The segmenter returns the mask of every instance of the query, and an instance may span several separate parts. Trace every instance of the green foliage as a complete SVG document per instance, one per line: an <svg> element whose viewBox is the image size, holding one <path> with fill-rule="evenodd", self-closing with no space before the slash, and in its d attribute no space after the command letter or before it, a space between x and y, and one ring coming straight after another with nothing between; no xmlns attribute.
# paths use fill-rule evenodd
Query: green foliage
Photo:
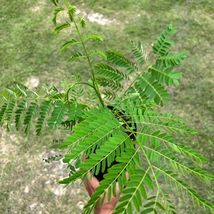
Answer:
<svg viewBox="0 0 214 214"><path fill-rule="evenodd" d="M35 102L31 102L28 109L27 109L23 123L26 127L25 130L25 132L28 132L32 123L32 119L35 113L37 108L37 104Z"/></svg>
<svg viewBox="0 0 214 214"><path fill-rule="evenodd" d="M117 90L121 88L121 84L119 82L109 79L102 77L104 78L101 78L97 77L97 80L100 86L112 88L113 90Z"/></svg>
<svg viewBox="0 0 214 214"><path fill-rule="evenodd" d="M85 35L83 39L85 41L89 40L100 41L102 42L103 40L102 36L97 34L88 34L90 35Z"/></svg>
<svg viewBox="0 0 214 214"><path fill-rule="evenodd" d="M62 9L64 8L59 7L55 8L53 18L52 20L55 26L57 23L57 17L60 12L64 10Z"/></svg>
<svg viewBox="0 0 214 214"><path fill-rule="evenodd" d="M158 80L161 84L172 85L178 85L179 83L179 81L182 75L180 72L169 72L169 69L160 70L157 66L154 66L149 68L149 72L151 72L151 77L153 81Z"/></svg>
<svg viewBox="0 0 214 214"><path fill-rule="evenodd" d="M109 169L108 173L105 177L105 179L100 182L100 185L95 192L91 197L87 204L84 208L83 213L87 213L91 211L97 203L98 202L100 198L105 198L106 196L109 202L110 198L114 195L115 197L116 193L116 188L117 182L121 191L122 191L127 180L126 175L128 171L128 173L133 172L133 168L135 167L136 158L138 149L135 151L134 149L130 147L119 157L118 156L116 160L120 163L114 165ZM101 203L102 205L102 200Z"/></svg>
<svg viewBox="0 0 214 214"><path fill-rule="evenodd" d="M169 53L172 42L167 39L174 33L172 26L169 26L161 35L159 39L155 42L153 46L153 50L155 54L155 63L144 70L133 83L130 87L127 93L137 93L139 96L139 98L145 100L145 99L152 100L158 105L162 105L169 100L169 95L166 89L166 86L171 85L178 85L182 74L173 70L175 66L181 64L182 60L187 56L185 52L181 52L174 54ZM137 46L132 44L132 52L134 56L136 61L140 64L144 64L145 58L141 46Z"/></svg>
<svg viewBox="0 0 214 214"><path fill-rule="evenodd" d="M36 131L37 135L40 135L43 127L44 127L44 124L46 116L48 113L49 109L51 105L51 102L46 100L41 104L39 115L39 117L36 124ZM55 125L58 122L59 125L59 121L54 121Z"/></svg>
<svg viewBox="0 0 214 214"><path fill-rule="evenodd" d="M132 205L139 213L141 207L143 203L143 201L147 201L148 197L146 189L148 186L148 188L153 187L152 180L149 175L148 172L149 172L149 168L145 171L141 169L135 170L133 174L130 176L130 180L126 183L127 186L123 192L121 196L118 204L117 207L114 212L115 214L120 213L132 213L133 210Z"/></svg>
<svg viewBox="0 0 214 214"><path fill-rule="evenodd" d="M163 31L160 36L155 42L153 45L153 52L159 57L165 56L168 55L169 52L171 47L173 44L173 42L169 40L170 36L174 34L175 32L175 30L174 30L172 25L169 25L166 30Z"/></svg>
<svg viewBox="0 0 214 214"><path fill-rule="evenodd" d="M38 97L39 95L35 92L31 91L27 88L22 87L20 94L20 85L15 84L10 88L6 89L1 93L6 95L2 99L3 104L1 105L0 118L1 125L11 129L12 131L14 128L17 130L24 128L24 132L27 133L32 129L32 131L36 131L36 135L41 135L44 130L48 128L49 131L58 128L62 127L66 122L74 123L82 118L82 114L86 106L85 105L76 103L74 91L71 93L73 98L72 101L67 101L67 94L60 93L56 88L51 93L47 92L42 96ZM14 96L7 96L5 92L9 91ZM79 96L79 94L76 95Z"/></svg>
<svg viewBox="0 0 214 214"><path fill-rule="evenodd" d="M176 186L179 191L188 195L197 203L210 211L214 211L214 206L207 200L199 195L188 183L187 177L195 176L204 182L209 182L213 180L213 175L203 169L203 164L207 161L201 154L186 146L178 140L182 136L195 135L195 130L188 128L181 119L169 113L160 113L159 107L165 104L170 97L166 87L173 85L178 85L181 77L181 73L173 70L176 66L181 64L186 56L186 52L171 53L172 44L171 37L175 32L171 25L166 28L152 46L154 55L147 59L141 43L131 42L129 53L124 54L118 51L88 50L87 46L88 42L103 42L101 35L84 33L85 22L84 18L78 15L74 6L67 1L63 4L61 1L51 0L55 6L53 22L57 25L54 31L58 33L69 27L77 33L62 45L62 49L71 48L70 61L87 60L90 79L84 82L79 78L62 91L54 87L41 95L28 89L24 85L16 84L2 91L0 115L0 124L9 128L23 129L26 133L33 129L38 136L46 129L51 131L55 129L72 128L72 132L63 143L58 145L58 149L66 149L67 153L62 159L70 169L70 175L59 182L63 184L69 184L80 178L84 181L107 171L104 178L83 209L83 213L92 213L96 206L110 200L112 196L116 196L119 187L121 195L118 203L114 211L115 214L124 213L175 213L175 208L169 194L164 188L163 183ZM68 18L62 23L57 24L57 16L63 9L67 11ZM89 102L83 102L81 98L89 96ZM97 57L98 53L102 57L102 61Z"/></svg>
<svg viewBox="0 0 214 214"><path fill-rule="evenodd" d="M63 121L65 110L65 106L63 102L62 101L58 101L55 103L55 107L54 110L53 110L51 115L48 121L48 126L52 129L57 127L57 125L61 124Z"/></svg>
<svg viewBox="0 0 214 214"><path fill-rule="evenodd" d="M79 43L76 39L72 39L68 41L67 41L62 45L61 50L62 50L66 48L71 47L77 44L79 44Z"/></svg>
<svg viewBox="0 0 214 214"><path fill-rule="evenodd" d="M120 81L124 80L125 76L126 77L124 73L115 68L114 68L111 66L103 63L101 64L96 65L95 70L95 71L98 77L99 76L104 77L110 80L116 81Z"/></svg>
<svg viewBox="0 0 214 214"><path fill-rule="evenodd" d="M137 63L142 64L140 65L144 65L145 61L143 49L143 47L141 43L138 43L138 44L132 41L131 44L131 51Z"/></svg>
<svg viewBox="0 0 214 214"><path fill-rule="evenodd" d="M59 1L60 0L51 0L51 1L56 7L58 5Z"/></svg>
<svg viewBox="0 0 214 214"><path fill-rule="evenodd" d="M96 175L100 171L104 172L108 166L108 172L104 177L105 179L101 181L99 186L85 207L83 213L90 213L99 201L103 201L106 196L109 200L115 194L116 184L117 182L122 193L120 200L115 210L115 213L132 213L135 208L138 213L140 209L144 213L151 211L158 213L158 210L165 210L164 205L168 200L163 192L157 192L156 197L151 199L150 191L155 189L155 183L153 179L161 180L160 174L167 178L171 178L173 182L186 192L201 205L211 209L213 208L209 202L203 199L193 190L187 187L186 183L180 181L177 175L194 175L206 181L212 180L214 176L198 167L203 159L200 159L200 153L197 158L197 153L178 143L169 133L176 134L181 134L194 133L194 130L189 129L180 119L168 114L161 114L153 112L146 112L141 116L138 111L134 112L133 119L138 123L143 124L135 134L138 136L135 142L140 146L134 149L132 142L127 134L129 129L134 132L129 125L126 133L122 132L127 121L122 118L119 123L112 113L108 109L100 109L93 109L87 113L88 116L74 128L73 133L59 148L69 147L69 153L64 157L64 162L68 163L74 161L81 156L88 157L80 166L80 170L69 177L64 179L59 183L67 184L72 182L79 178L86 179L90 179L87 176L90 171L92 175ZM142 151L145 156L145 160L140 160L139 157ZM196 166L192 167L188 164L190 160L195 162ZM116 157L118 164L111 166ZM175 152L179 154L181 159L175 156ZM142 170L143 165L147 167L146 171ZM129 175L129 179L126 178L126 171ZM126 114L130 117L132 115Z"/></svg>
<svg viewBox="0 0 214 214"><path fill-rule="evenodd" d="M15 113L15 126L18 131L19 127L20 129L21 117L24 112L26 105L26 100L23 100L19 102L18 105L17 109Z"/></svg>
<svg viewBox="0 0 214 214"><path fill-rule="evenodd" d="M166 56L162 56L157 59L157 63L163 64L166 67L173 67L173 66L181 64L182 60L186 58L187 57L187 53L185 52L179 52L181 53L173 54L169 54Z"/></svg>
<svg viewBox="0 0 214 214"><path fill-rule="evenodd" d="M85 27L86 23L85 19L83 18L85 17L79 17L79 21L82 27Z"/></svg>
<svg viewBox="0 0 214 214"><path fill-rule="evenodd" d="M4 119L5 112L7 108L8 104L9 103L5 103L5 104L1 106L0 119L1 124Z"/></svg>
<svg viewBox="0 0 214 214"><path fill-rule="evenodd" d="M169 96L166 90L161 84L156 81L153 80L152 76L148 73L138 79L138 80L134 86L134 89L140 93L141 98L150 99L148 100L153 100L158 104L163 105L163 103L169 99Z"/></svg>
<svg viewBox="0 0 214 214"><path fill-rule="evenodd" d="M116 95L113 91L109 90L105 90L103 91L104 97L104 99L109 100L114 100L116 96Z"/></svg>
<svg viewBox="0 0 214 214"><path fill-rule="evenodd" d="M74 20L74 18L76 11L76 7L72 5L67 6L68 9L66 10L68 10L68 14L71 22L75 21ZM82 23L81 24L82 26Z"/></svg>
<svg viewBox="0 0 214 214"><path fill-rule="evenodd" d="M9 102L5 111L5 120L9 122L8 123L11 121L11 117L12 117L13 110L15 107L15 103L13 100Z"/></svg>
<svg viewBox="0 0 214 214"><path fill-rule="evenodd" d="M85 58L85 57L81 52L77 52L73 54L72 54L69 60L70 62L74 61L78 61Z"/></svg>
<svg viewBox="0 0 214 214"><path fill-rule="evenodd" d="M67 23L62 24L58 26L55 28L55 32L58 33L62 31L62 30L70 27L70 25L67 21Z"/></svg>
<svg viewBox="0 0 214 214"><path fill-rule="evenodd" d="M107 61L119 67L125 68L129 74L130 73L131 73L135 71L135 67L133 63L134 62L132 62L125 56L121 53L112 51L109 51L106 53L107 57Z"/></svg>

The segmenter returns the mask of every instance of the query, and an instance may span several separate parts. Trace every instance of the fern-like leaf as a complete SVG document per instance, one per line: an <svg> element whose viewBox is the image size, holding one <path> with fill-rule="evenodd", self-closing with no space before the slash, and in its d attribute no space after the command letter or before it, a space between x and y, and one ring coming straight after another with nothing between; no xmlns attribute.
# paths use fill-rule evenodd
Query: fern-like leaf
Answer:
<svg viewBox="0 0 214 214"><path fill-rule="evenodd" d="M173 43L173 42L169 40L169 37L175 33L175 31L172 26L173 25L169 25L161 34L159 38L157 39L153 45L153 49L154 53L158 56L164 56L168 55L170 49Z"/></svg>
<svg viewBox="0 0 214 214"><path fill-rule="evenodd" d="M117 69L114 68L106 64L98 64L97 66L96 64L95 71L98 76L104 77L111 80L115 81L119 81L123 80L126 76L125 74Z"/></svg>
<svg viewBox="0 0 214 214"><path fill-rule="evenodd" d="M70 58L69 57L69 61L72 61L70 62L75 61L79 61L85 58L86 56L80 52L75 52L77 53L72 54Z"/></svg>
<svg viewBox="0 0 214 214"><path fill-rule="evenodd" d="M70 39L72 40L67 41L62 45L61 50L63 50L69 47L76 45L80 43L79 41L75 39Z"/></svg>
<svg viewBox="0 0 214 214"><path fill-rule="evenodd" d="M164 114L149 110L142 112L142 110L138 108L137 108L133 111L134 110L129 110L133 112L133 114L131 115L133 118L135 123L140 124L142 124L144 128L149 128L150 130L157 131L157 130L171 132L171 133L190 134L196 134L196 131L187 127L185 123L179 118L174 115L167 113Z"/></svg>
<svg viewBox="0 0 214 214"><path fill-rule="evenodd" d="M39 117L36 124L36 131L37 135L40 135L43 127L44 125L45 119L48 112L51 104L50 101L45 101L41 104L40 108Z"/></svg>
<svg viewBox="0 0 214 214"><path fill-rule="evenodd" d="M16 102L13 100L11 100L8 104L7 108L5 112L5 119L8 123L8 125L11 121L11 117L12 119L14 108L15 110Z"/></svg>
<svg viewBox="0 0 214 214"><path fill-rule="evenodd" d="M100 199L105 198L107 195L108 200L110 200L111 196L114 195L116 188L116 182L118 182L120 190L122 191L127 180L126 176L126 172L135 168L135 164L133 164L135 159L138 154L138 149L136 150L129 148L126 152L122 153L122 156L115 159L120 163L111 167L105 177L104 176L105 179L100 182L100 186L99 186L91 197L86 206L84 207L83 214L86 213L94 207Z"/></svg>
<svg viewBox="0 0 214 214"><path fill-rule="evenodd" d="M113 91L109 90L105 90L103 93L104 95L104 99L111 100L115 99L116 95Z"/></svg>
<svg viewBox="0 0 214 214"><path fill-rule="evenodd" d="M169 96L167 92L162 85L157 82L152 80L151 75L148 73L144 75L140 77L140 78L136 83L134 86L137 92L143 97L145 96L149 98L150 100L154 100L157 104L163 105L163 103L169 99Z"/></svg>
<svg viewBox="0 0 214 214"><path fill-rule="evenodd" d="M57 101L55 104L54 108L50 117L48 121L48 125L50 129L53 129L60 125L61 125L61 124L63 120L66 108L65 107L64 103L61 101Z"/></svg>
<svg viewBox="0 0 214 214"><path fill-rule="evenodd" d="M95 120L98 125L99 122L99 127L93 132L89 135L88 133L84 139L84 144L82 143L77 144L70 152L69 154L65 156L64 161L64 162L68 162L72 159L76 160L75 159L82 154L86 154L87 156L94 151L95 151L97 145L99 145L106 141L106 139L116 131L120 126L120 124L115 121L113 121L111 122L104 117L102 117L102 120ZM107 120L110 123L106 124Z"/></svg>
<svg viewBox="0 0 214 214"><path fill-rule="evenodd" d="M160 142L165 143L165 145L169 148L182 155L191 159L192 160L197 160L197 162L201 162L200 163L205 161L204 157L197 152L190 148L185 145L177 143L174 138L170 134L161 132L159 131L155 131L153 132L148 129L149 130L144 130L143 133L139 133L138 137L139 141L143 144L145 144L148 142Z"/></svg>
<svg viewBox="0 0 214 214"><path fill-rule="evenodd" d="M30 94L28 93L32 93L34 92L29 89L24 85L20 83L15 82L13 86L12 85L11 90L15 93L17 97L26 97Z"/></svg>
<svg viewBox="0 0 214 214"><path fill-rule="evenodd" d="M187 53L185 52L178 52L180 53L173 54L169 54L165 56L162 56L157 59L157 63L161 63L162 64L166 67L173 67L177 65L180 65L183 60L187 57Z"/></svg>
<svg viewBox="0 0 214 214"><path fill-rule="evenodd" d="M49 0L56 6L57 6L59 2L59 0Z"/></svg>
<svg viewBox="0 0 214 214"><path fill-rule="evenodd" d="M72 21L73 23L74 19L74 18L76 14L76 7L75 6L70 4L68 10L68 14L71 22Z"/></svg>
<svg viewBox="0 0 214 214"><path fill-rule="evenodd" d="M198 194L196 191L189 187L189 185L182 181L178 179L176 175L172 172L163 168L163 167L154 166L154 168L160 172L162 174L163 174L166 179L170 181L173 181L175 184L177 186L183 191L187 192L192 198L193 199L198 203L204 207L212 211L214 211L214 205L200 196Z"/></svg>
<svg viewBox="0 0 214 214"><path fill-rule="evenodd" d="M84 17L77 17L79 18L79 22L82 28L83 26L83 29L86 25L86 21Z"/></svg>
<svg viewBox="0 0 214 214"><path fill-rule="evenodd" d="M132 42L131 45L131 51L137 63L141 64L139 65L144 65L145 61L145 56L143 50L142 44L140 43L136 44L138 43Z"/></svg>
<svg viewBox="0 0 214 214"><path fill-rule="evenodd" d="M166 70L168 69L161 70L160 68L152 66L153 67L150 67L148 71L151 72L151 78L155 81L157 81L161 83L161 84L170 85L178 85L179 83L180 78L181 80L182 74L183 73L178 72L174 72Z"/></svg>
<svg viewBox="0 0 214 214"><path fill-rule="evenodd" d="M112 51L108 51L106 54L107 58L107 62L108 61L113 64L115 65L126 69L128 74L129 74L135 71L136 69L136 68L133 62L132 62L125 56L121 53Z"/></svg>
<svg viewBox="0 0 214 214"><path fill-rule="evenodd" d="M4 103L1 107L0 116L0 124L3 124L4 120L5 113L7 109L8 105L8 103Z"/></svg>
<svg viewBox="0 0 214 214"><path fill-rule="evenodd" d="M144 147L150 154L154 154L155 159L154 157L153 161L159 161L156 163L160 164L160 160L167 161L167 165L171 164L172 169L181 174L191 174L195 176L197 176L205 180L209 181L214 179L214 176L209 173L206 171L199 168L191 167L177 159L172 152L167 149L163 149L161 145L157 146L154 147L156 148L152 148L151 146L144 146Z"/></svg>
<svg viewBox="0 0 214 214"><path fill-rule="evenodd" d="M88 34L89 35L85 35L83 38L84 41L88 41L89 40L101 42L103 41L103 37L101 35L95 34Z"/></svg>
<svg viewBox="0 0 214 214"><path fill-rule="evenodd" d="M134 206L138 213L139 212L141 207L142 207L143 201L147 199L147 191L145 187L147 182L149 182L149 186L152 185L152 181L148 174L149 170L149 167L146 171L142 170L135 170L133 174L131 174L129 180L126 185L126 187L123 191L120 198L115 210L114 209L114 214L123 214L133 213L134 208Z"/></svg>
<svg viewBox="0 0 214 214"><path fill-rule="evenodd" d="M113 115L106 109L93 109L84 113L83 117L83 121L81 121L78 125L74 127L72 135L68 137L60 147L61 149L66 148L69 146L70 146L75 143L79 143L83 140L88 136L90 136L94 131L95 133L97 129L108 121L116 122L116 124L118 124Z"/></svg>
<svg viewBox="0 0 214 214"><path fill-rule="evenodd" d="M53 15L52 22L53 20L54 25L58 24L57 23L57 16L60 12L64 10L64 9L60 7L56 7L58 8L55 8Z"/></svg>
<svg viewBox="0 0 214 214"><path fill-rule="evenodd" d="M21 121L21 117L23 116L25 109L26 111L27 102L26 100L22 100L22 102L21 100L17 107L17 109L15 113L15 124L17 131L20 127Z"/></svg>
<svg viewBox="0 0 214 214"><path fill-rule="evenodd" d="M38 107L36 103L35 102L31 102L28 109L27 110L25 115L24 122L23 122L26 127L25 129L25 133L27 133L29 131L32 124L32 120L34 115L36 112L37 107Z"/></svg>
<svg viewBox="0 0 214 214"><path fill-rule="evenodd" d="M112 80L113 79L108 79L103 77L101 78L102 77L99 78L98 76L97 80L100 86L107 87L109 87L113 89L114 90L116 90L122 87L120 82Z"/></svg>
<svg viewBox="0 0 214 214"><path fill-rule="evenodd" d="M62 24L58 26L55 28L55 32L58 33L62 31L64 29L66 29L70 27L70 25L67 21L67 23Z"/></svg>

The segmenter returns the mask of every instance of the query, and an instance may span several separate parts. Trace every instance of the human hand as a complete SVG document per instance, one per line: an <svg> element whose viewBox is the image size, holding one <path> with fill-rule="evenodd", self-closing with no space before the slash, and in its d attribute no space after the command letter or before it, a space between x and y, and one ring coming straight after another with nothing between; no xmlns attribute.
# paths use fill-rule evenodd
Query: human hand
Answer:
<svg viewBox="0 0 214 214"><path fill-rule="evenodd" d="M112 214L115 207L118 201L120 196L120 192L118 182L116 185L116 197L114 196L112 196L109 202L107 197L106 196L102 205L101 205L98 203L94 211L94 214ZM91 177L91 173L88 173L87 179L84 182L86 189L90 197L93 193L94 193L96 189L99 185L99 182L96 177L92 176L92 179Z"/></svg>

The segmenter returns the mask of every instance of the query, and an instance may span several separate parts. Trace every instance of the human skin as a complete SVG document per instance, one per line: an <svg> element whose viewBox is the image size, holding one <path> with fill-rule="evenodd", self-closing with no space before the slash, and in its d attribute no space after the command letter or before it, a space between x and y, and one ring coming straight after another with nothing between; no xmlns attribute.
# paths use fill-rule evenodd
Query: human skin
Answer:
<svg viewBox="0 0 214 214"><path fill-rule="evenodd" d="M120 196L120 192L118 184L116 184L117 193L116 197L114 196L112 196L109 202L106 196L102 205L99 205L99 201L94 211L94 214L112 214L115 207L118 201ZM91 176L91 173L88 173L87 180L86 178L84 182L85 186L85 187L90 197L93 193L94 193L96 189L99 185L99 181L93 176Z"/></svg>

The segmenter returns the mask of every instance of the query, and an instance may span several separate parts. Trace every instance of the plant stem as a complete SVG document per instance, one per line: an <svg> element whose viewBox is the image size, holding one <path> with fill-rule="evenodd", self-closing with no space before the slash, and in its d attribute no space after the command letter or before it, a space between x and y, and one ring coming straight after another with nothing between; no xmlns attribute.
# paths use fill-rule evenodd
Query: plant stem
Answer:
<svg viewBox="0 0 214 214"><path fill-rule="evenodd" d="M100 102L103 107L105 106L103 101L101 95L96 79L93 66L87 50L85 44L83 40L80 32L75 20L73 20L74 25L76 30L81 43L83 48L83 50L87 59L90 69L92 77L93 84L95 92L97 95Z"/></svg>

